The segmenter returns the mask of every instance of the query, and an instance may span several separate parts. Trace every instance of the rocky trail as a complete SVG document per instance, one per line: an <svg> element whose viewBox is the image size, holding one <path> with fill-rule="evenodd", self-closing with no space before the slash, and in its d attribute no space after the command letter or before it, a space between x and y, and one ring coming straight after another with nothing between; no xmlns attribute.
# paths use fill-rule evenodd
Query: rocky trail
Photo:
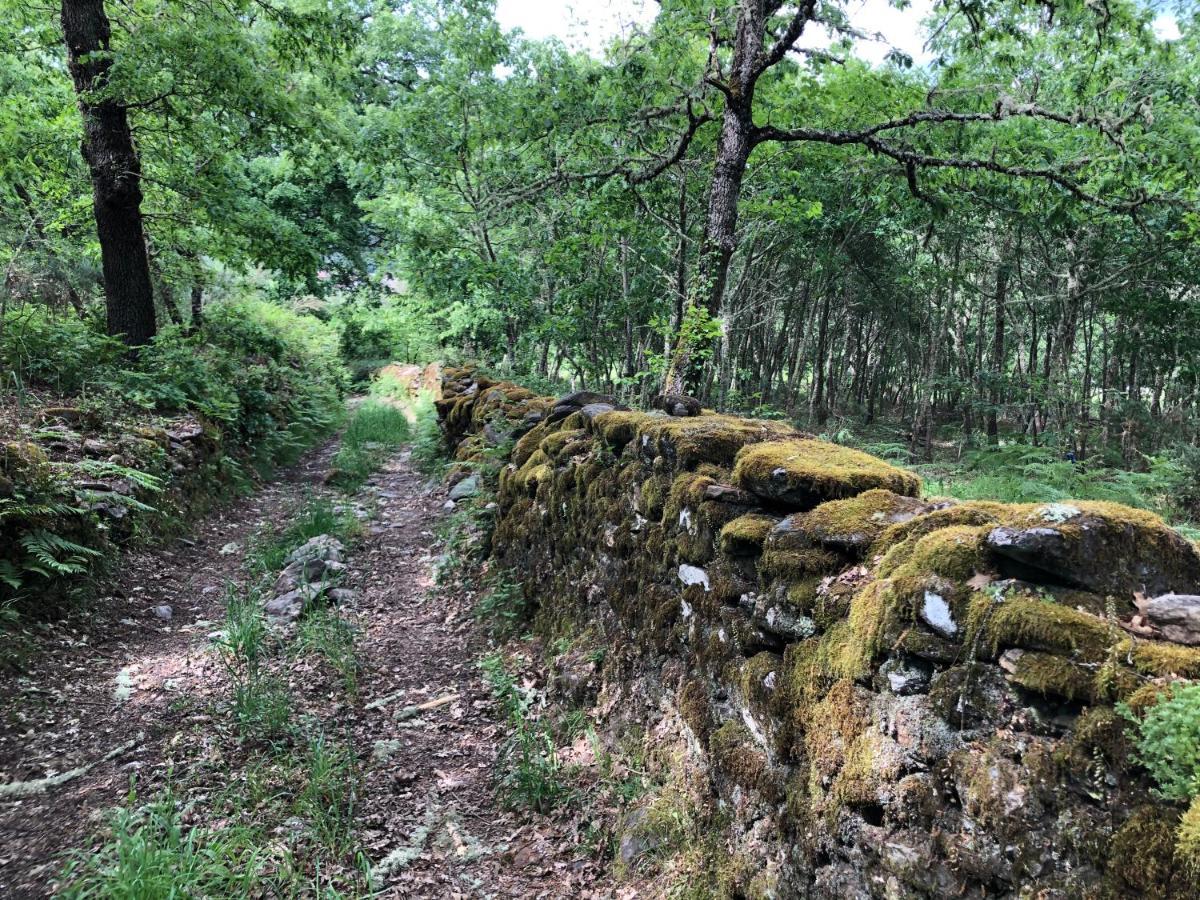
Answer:
<svg viewBox="0 0 1200 900"><path fill-rule="evenodd" d="M467 584L434 587L438 523L447 515L445 491L414 470L406 450L394 455L350 500L323 485L337 441L326 443L256 492L196 522L186 537L123 558L114 584L88 608L47 627L26 669L0 683L0 897L40 897L55 893L66 852L90 847L109 810L125 801L134 778L139 799L168 784L185 793L193 818L203 821L205 804L225 790L257 797L250 750L225 738L229 674L215 649L230 585L245 585L248 555L258 536L287 525L314 496L353 506L364 525L344 556L342 616L356 629L357 690L348 695L328 670L282 651L285 680L299 712L350 747L357 776L350 826L354 843L372 865L375 895L405 897L507 897L612 896L598 887L599 866L576 851L572 825L497 808L493 774L501 733L476 661L485 650L472 615L473 594ZM285 845L305 826L290 819L262 824ZM302 875L286 895L315 894L321 875Z"/></svg>

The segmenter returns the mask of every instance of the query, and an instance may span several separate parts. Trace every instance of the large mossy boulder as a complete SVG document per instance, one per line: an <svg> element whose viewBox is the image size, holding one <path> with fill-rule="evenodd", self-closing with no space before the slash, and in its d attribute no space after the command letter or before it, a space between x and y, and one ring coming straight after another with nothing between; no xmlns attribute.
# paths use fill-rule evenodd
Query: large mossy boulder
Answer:
<svg viewBox="0 0 1200 900"><path fill-rule="evenodd" d="M683 418L662 415L648 417L640 423L638 430L639 450L644 458L651 459L661 456L670 467L690 468L703 463L725 466L730 466L745 446L797 436L797 432L789 426L777 422L714 414Z"/></svg>
<svg viewBox="0 0 1200 900"><path fill-rule="evenodd" d="M985 544L1002 573L1032 581L1078 587L1101 594L1129 598L1138 592L1151 596L1172 592L1189 594L1200 592L1200 555L1192 544L1151 513L1111 503L1077 502L1013 508L1015 514L989 532Z"/></svg>
<svg viewBox="0 0 1200 900"><path fill-rule="evenodd" d="M827 501L847 499L874 489L885 489L901 496L917 497L921 489L921 481L918 476L862 452L831 443L809 439L795 439L769 442L746 447L737 454L734 471L735 482L740 487L753 493L769 503L800 511L809 510Z"/></svg>

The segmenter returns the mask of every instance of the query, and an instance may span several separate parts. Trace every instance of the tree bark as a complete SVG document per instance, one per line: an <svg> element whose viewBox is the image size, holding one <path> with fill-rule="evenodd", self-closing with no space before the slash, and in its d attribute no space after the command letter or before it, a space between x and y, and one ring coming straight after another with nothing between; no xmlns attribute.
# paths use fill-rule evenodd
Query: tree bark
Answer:
<svg viewBox="0 0 1200 900"><path fill-rule="evenodd" d="M998 410L1002 398L1001 389L1005 352L1005 333L1007 292L1009 272L1007 263L1002 260L998 268L996 283L996 300L992 347L991 374L991 384L986 429L988 443L994 446L998 444Z"/></svg>
<svg viewBox="0 0 1200 900"><path fill-rule="evenodd" d="M93 206L101 252L106 299L108 333L121 336L130 347L142 346L155 336L156 326L152 286L141 211L141 169L125 107L112 97L94 100L95 93L105 88L112 63L110 52L111 29L102 0L62 0L61 15L69 71L72 77L83 122L82 155L89 168L93 189Z"/></svg>

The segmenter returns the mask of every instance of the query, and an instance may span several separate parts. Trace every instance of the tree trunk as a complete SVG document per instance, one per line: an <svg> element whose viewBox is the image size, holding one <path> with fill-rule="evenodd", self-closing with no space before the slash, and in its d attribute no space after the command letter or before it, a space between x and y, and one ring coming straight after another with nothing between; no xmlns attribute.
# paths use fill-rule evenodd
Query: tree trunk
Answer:
<svg viewBox="0 0 1200 900"><path fill-rule="evenodd" d="M141 211L141 170L125 107L111 98L92 103L92 93L105 87L112 64L110 49L111 28L101 0L62 0L61 12L68 66L73 80L84 128L81 152L89 168L93 189L93 206L101 252L106 299L108 333L121 336L132 347L140 346L152 339L156 331L155 310Z"/></svg>
<svg viewBox="0 0 1200 900"><path fill-rule="evenodd" d="M767 19L762 0L741 0L726 87L721 129L718 139L698 268L698 278L688 303L705 309L710 317L719 318L730 263L736 244L736 231L741 185L753 146L753 106L756 82L762 71L758 68L763 53ZM664 393L684 393L685 385L700 382L694 369L695 336L686 332L688 316L684 315L685 330L678 332L664 384Z"/></svg>
<svg viewBox="0 0 1200 900"><path fill-rule="evenodd" d="M1001 400L1001 382L1004 364L1005 342L1006 299L1009 273L1007 263L1001 260L997 273L995 314L992 347L991 374L991 386L986 426L988 443L993 446L998 445L998 411Z"/></svg>
<svg viewBox="0 0 1200 900"><path fill-rule="evenodd" d="M203 287L198 281L191 286L190 303L190 309L191 315L189 331L194 332L200 329L203 324Z"/></svg>

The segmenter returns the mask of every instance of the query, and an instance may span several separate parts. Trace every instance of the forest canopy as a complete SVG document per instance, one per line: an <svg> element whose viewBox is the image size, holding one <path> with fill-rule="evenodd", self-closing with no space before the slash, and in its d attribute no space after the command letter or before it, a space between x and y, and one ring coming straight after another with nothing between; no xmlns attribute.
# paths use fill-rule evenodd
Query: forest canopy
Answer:
<svg viewBox="0 0 1200 900"><path fill-rule="evenodd" d="M0 215L6 332L34 311L94 319L103 306L106 331L139 347L165 326L195 327L206 304L250 292L334 321L351 358L479 357L511 371L640 397L687 392L716 407L801 418L823 428L830 418L893 422L927 456L946 427L970 442L1013 434L1075 454L1114 452L1125 464L1196 436L1197 234L1197 13L1189 4L1174 10L1179 36L1161 39L1152 25L1161 8L1142 2L937 2L921 26L930 58L918 64L898 49L873 65L859 53L871 34L853 22L848 3L664 0L652 21L613 40L600 57L501 28L491 2L308 3L65 0L60 7L2 0L7 29L0 41Z"/></svg>

